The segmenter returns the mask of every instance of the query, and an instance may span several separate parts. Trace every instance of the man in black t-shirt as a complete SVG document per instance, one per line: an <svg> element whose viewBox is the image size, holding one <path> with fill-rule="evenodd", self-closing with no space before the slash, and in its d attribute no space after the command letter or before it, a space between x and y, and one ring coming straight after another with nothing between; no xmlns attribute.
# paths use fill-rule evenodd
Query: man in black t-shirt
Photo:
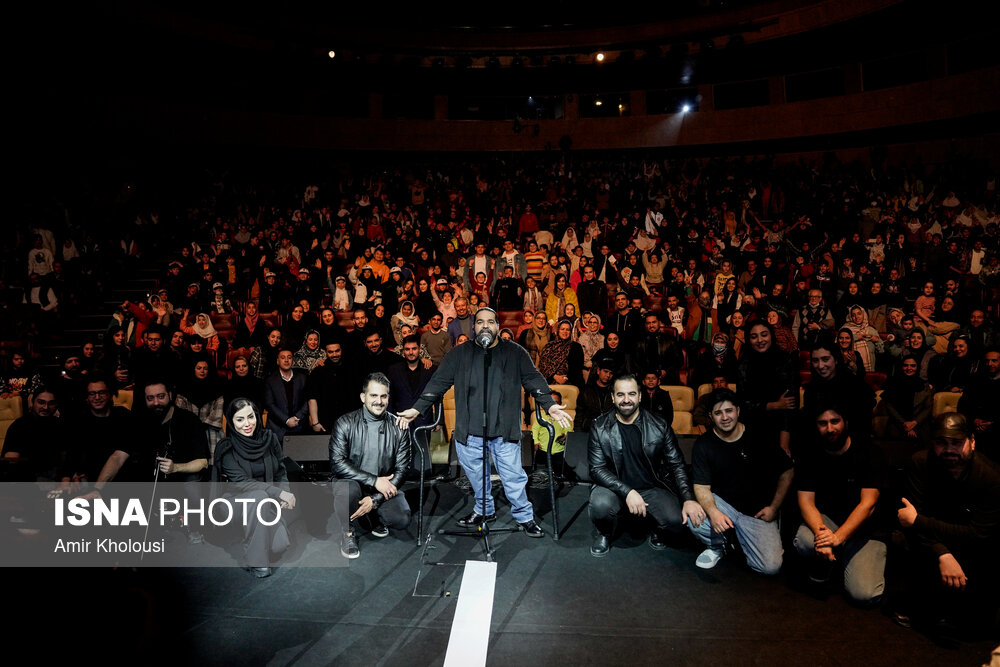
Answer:
<svg viewBox="0 0 1000 667"><path fill-rule="evenodd" d="M794 475L792 461L782 450L777 441L764 441L741 423L739 402L735 393L727 388L713 391L710 414L714 428L698 438L694 445L692 478L695 496L708 515L709 520L698 525L689 522L689 528L707 547L697 558L696 565L703 569L713 569L724 554L727 531L733 531L746 556L750 568L764 574L776 574L781 568L783 553L777 521L778 513Z"/></svg>
<svg viewBox="0 0 1000 667"><path fill-rule="evenodd" d="M174 405L174 394L167 382L160 380L149 380L142 389L146 408L137 419L138 431L127 445L127 450L118 449L113 452L101 470L92 493L101 495L106 484L111 481L165 481L185 483L184 494L192 505L196 505L200 498L198 484L207 468L210 455L204 426L197 416ZM127 462L131 462L132 479L123 480L119 475ZM192 530L187 532L189 541L198 544L204 539L199 532Z"/></svg>
<svg viewBox="0 0 1000 667"><path fill-rule="evenodd" d="M809 578L817 582L825 582L834 564L844 567L844 588L852 599L860 603L872 604L880 601L885 585L886 544L872 537L870 520L885 480L885 457L861 432L851 434L844 408L825 403L816 408L814 424L819 441L804 451L798 462L798 501L804 522L799 528L793 544L800 555L813 560Z"/></svg>
<svg viewBox="0 0 1000 667"><path fill-rule="evenodd" d="M305 389L309 410L309 421L312 431L319 433L331 432L334 424L343 415L351 411L354 395L360 382L354 369L344 357L343 344L337 340L324 343L326 358L322 363L318 363L306 380Z"/></svg>
<svg viewBox="0 0 1000 667"><path fill-rule="evenodd" d="M608 553L610 540L615 531L618 515L625 509L640 517L651 516L658 528L649 534L649 546L658 550L666 548L660 534L664 531L679 532L688 521L697 526L705 523L705 513L695 500L688 481L684 460L670 424L655 414L640 407L640 387L634 376L621 376L613 382L611 395L614 409L597 418L590 429L588 452L590 475L595 483L590 496L590 515L595 527L595 541L590 550L593 556L602 557Z"/></svg>

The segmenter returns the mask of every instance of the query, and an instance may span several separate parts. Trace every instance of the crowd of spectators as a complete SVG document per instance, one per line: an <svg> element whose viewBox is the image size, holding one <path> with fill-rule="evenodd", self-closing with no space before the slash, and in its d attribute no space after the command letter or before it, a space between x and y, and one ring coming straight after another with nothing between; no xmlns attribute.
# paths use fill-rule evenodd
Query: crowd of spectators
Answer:
<svg viewBox="0 0 1000 667"><path fill-rule="evenodd" d="M98 231L39 222L10 245L25 255L7 264L0 292L5 347L0 395L23 397L29 416L40 396L51 397L62 420L87 416L88 383L99 378L113 390L143 390L146 382L165 378L176 391L176 405L195 414L207 430L210 449L221 439L224 406L232 397L250 397L268 412L268 426L278 433L321 432L349 407L362 377L403 363L404 341L417 340L422 368L431 370L451 348L470 340L475 309L487 304L501 312L503 335L522 344L549 383L578 389L577 431L607 410L610 378L627 372L638 376L659 414L670 414L657 385L736 386L742 400L744 421L794 454L801 386L805 394L866 386L882 398L852 402L855 428L920 449L925 443L935 393L961 393L958 409L975 425L977 451L995 459L1000 451L997 315L1000 301L1000 220L995 175L973 161L902 165L843 163L828 155L814 162L761 159L670 160L650 155L467 160L378 168L281 188L246 183L216 182L204 196L176 204L173 219L147 211L118 238L100 241ZM76 316L101 313L102 296L139 264L164 267L157 291L114 308L106 333L75 351L50 359L29 343L58 338Z"/></svg>

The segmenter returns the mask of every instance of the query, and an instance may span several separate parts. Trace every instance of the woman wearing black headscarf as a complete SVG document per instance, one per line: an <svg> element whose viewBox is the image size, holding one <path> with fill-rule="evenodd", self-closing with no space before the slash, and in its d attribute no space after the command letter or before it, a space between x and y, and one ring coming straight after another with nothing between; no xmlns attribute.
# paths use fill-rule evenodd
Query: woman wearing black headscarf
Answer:
<svg viewBox="0 0 1000 667"><path fill-rule="evenodd" d="M891 439L911 439L915 443L922 443L926 442L933 405L933 392L928 384L919 375L919 362L907 352L900 363L899 371L887 380L881 399L879 410L884 412L887 418L885 437Z"/></svg>
<svg viewBox="0 0 1000 667"><path fill-rule="evenodd" d="M175 403L177 407L194 413L205 426L210 453L210 462L214 460L214 453L217 443L222 437L223 401L223 388L215 368L207 357L193 359L187 375L179 384Z"/></svg>
<svg viewBox="0 0 1000 667"><path fill-rule="evenodd" d="M758 320L750 325L743 355L739 363L738 387L744 402L740 421L757 429L758 433L771 442L778 441L787 454L790 450L790 433L799 403L799 393L800 379L795 360L776 344L773 329L769 323Z"/></svg>
<svg viewBox="0 0 1000 667"><path fill-rule="evenodd" d="M278 352L280 351L283 335L281 329L271 329L268 334L266 341L261 345L256 347L249 357L250 373L259 380L263 380L276 370L276 364Z"/></svg>
<svg viewBox="0 0 1000 667"><path fill-rule="evenodd" d="M130 367L131 351L126 342L126 332L123 327L116 325L108 329L104 336L104 343L102 355L97 367L105 377L114 378L117 388L127 387L131 382Z"/></svg>
<svg viewBox="0 0 1000 667"><path fill-rule="evenodd" d="M570 384L582 389L584 383L582 375L583 365L583 350L579 343L572 340L572 323L567 320L563 320L558 323L555 337L543 348L539 357L538 368L540 373L545 377L547 382L557 384Z"/></svg>
<svg viewBox="0 0 1000 667"><path fill-rule="evenodd" d="M240 397L247 398L259 406L262 402L263 396L263 382L252 373L248 360L245 356L239 355L233 361L233 368L231 377L224 383L223 390L224 405L228 405L233 400Z"/></svg>
<svg viewBox="0 0 1000 667"><path fill-rule="evenodd" d="M281 446L273 432L263 426L259 409L252 401L241 397L230 402L225 410L228 426L226 437L219 441L217 448L217 462L213 470L213 481L228 482L239 498L251 498L257 503L269 498L278 502L281 507L280 520L270 526L259 520L256 506L246 513L250 520L244 527L244 551L246 562L255 577L261 578L271 576L271 554L280 554L290 546L287 525L289 519L288 512L295 509L296 497L288 489L286 470L283 463ZM276 512L271 503L260 506L260 513L268 524L274 521Z"/></svg>

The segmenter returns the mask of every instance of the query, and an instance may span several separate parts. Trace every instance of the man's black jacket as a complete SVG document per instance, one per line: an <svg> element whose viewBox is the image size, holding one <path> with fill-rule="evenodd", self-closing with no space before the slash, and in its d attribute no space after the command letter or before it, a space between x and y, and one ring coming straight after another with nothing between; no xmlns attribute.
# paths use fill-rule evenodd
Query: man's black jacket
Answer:
<svg viewBox="0 0 1000 667"><path fill-rule="evenodd" d="M656 480L666 489L671 476L681 501L695 500L685 467L685 462L672 429L662 418L640 408L641 413L637 420L642 434L643 449ZM598 418L591 424L588 447L590 477L595 483L611 490L624 499L632 489L623 483L620 476L622 464L622 442L615 411L611 410Z"/></svg>
<svg viewBox="0 0 1000 667"><path fill-rule="evenodd" d="M390 482L398 488L402 483L410 464L412 454L409 441L405 433L396 424L395 420L387 415L379 432L378 441L374 443L367 442L368 428L364 418L362 407L339 418L332 433L329 446L331 471L335 479L353 480L373 488L379 476L392 475ZM365 471L359 467L366 447L378 447L379 465L376 472ZM376 492L372 497L377 503L385 499L381 493Z"/></svg>

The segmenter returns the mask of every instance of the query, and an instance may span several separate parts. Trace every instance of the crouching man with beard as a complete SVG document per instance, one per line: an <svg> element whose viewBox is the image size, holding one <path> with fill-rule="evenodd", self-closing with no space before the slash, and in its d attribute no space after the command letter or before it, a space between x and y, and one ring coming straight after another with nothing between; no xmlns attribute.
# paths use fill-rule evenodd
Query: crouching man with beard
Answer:
<svg viewBox="0 0 1000 667"><path fill-rule="evenodd" d="M998 577L996 555L1000 534L1000 470L988 459L977 454L973 424L961 413L950 412L939 415L932 422L929 448L913 455L910 463L906 490L897 515L905 539L897 559L901 575L893 580L894 620L905 627L923 627L935 634L951 635L966 632L973 636L996 634Z"/></svg>
<svg viewBox="0 0 1000 667"><path fill-rule="evenodd" d="M657 550L665 549L662 532L680 532L688 521L698 527L705 519L705 512L695 500L685 469L685 462L670 424L654 413L640 408L640 388L635 376L628 375L617 378L612 385L612 400L614 409L597 418L591 426L588 447L590 475L595 484L590 496L590 513L595 529L595 539L590 551L594 557L603 557L608 553L610 540L614 534L619 514L625 509L634 516L653 518L655 526L648 539L650 547Z"/></svg>

